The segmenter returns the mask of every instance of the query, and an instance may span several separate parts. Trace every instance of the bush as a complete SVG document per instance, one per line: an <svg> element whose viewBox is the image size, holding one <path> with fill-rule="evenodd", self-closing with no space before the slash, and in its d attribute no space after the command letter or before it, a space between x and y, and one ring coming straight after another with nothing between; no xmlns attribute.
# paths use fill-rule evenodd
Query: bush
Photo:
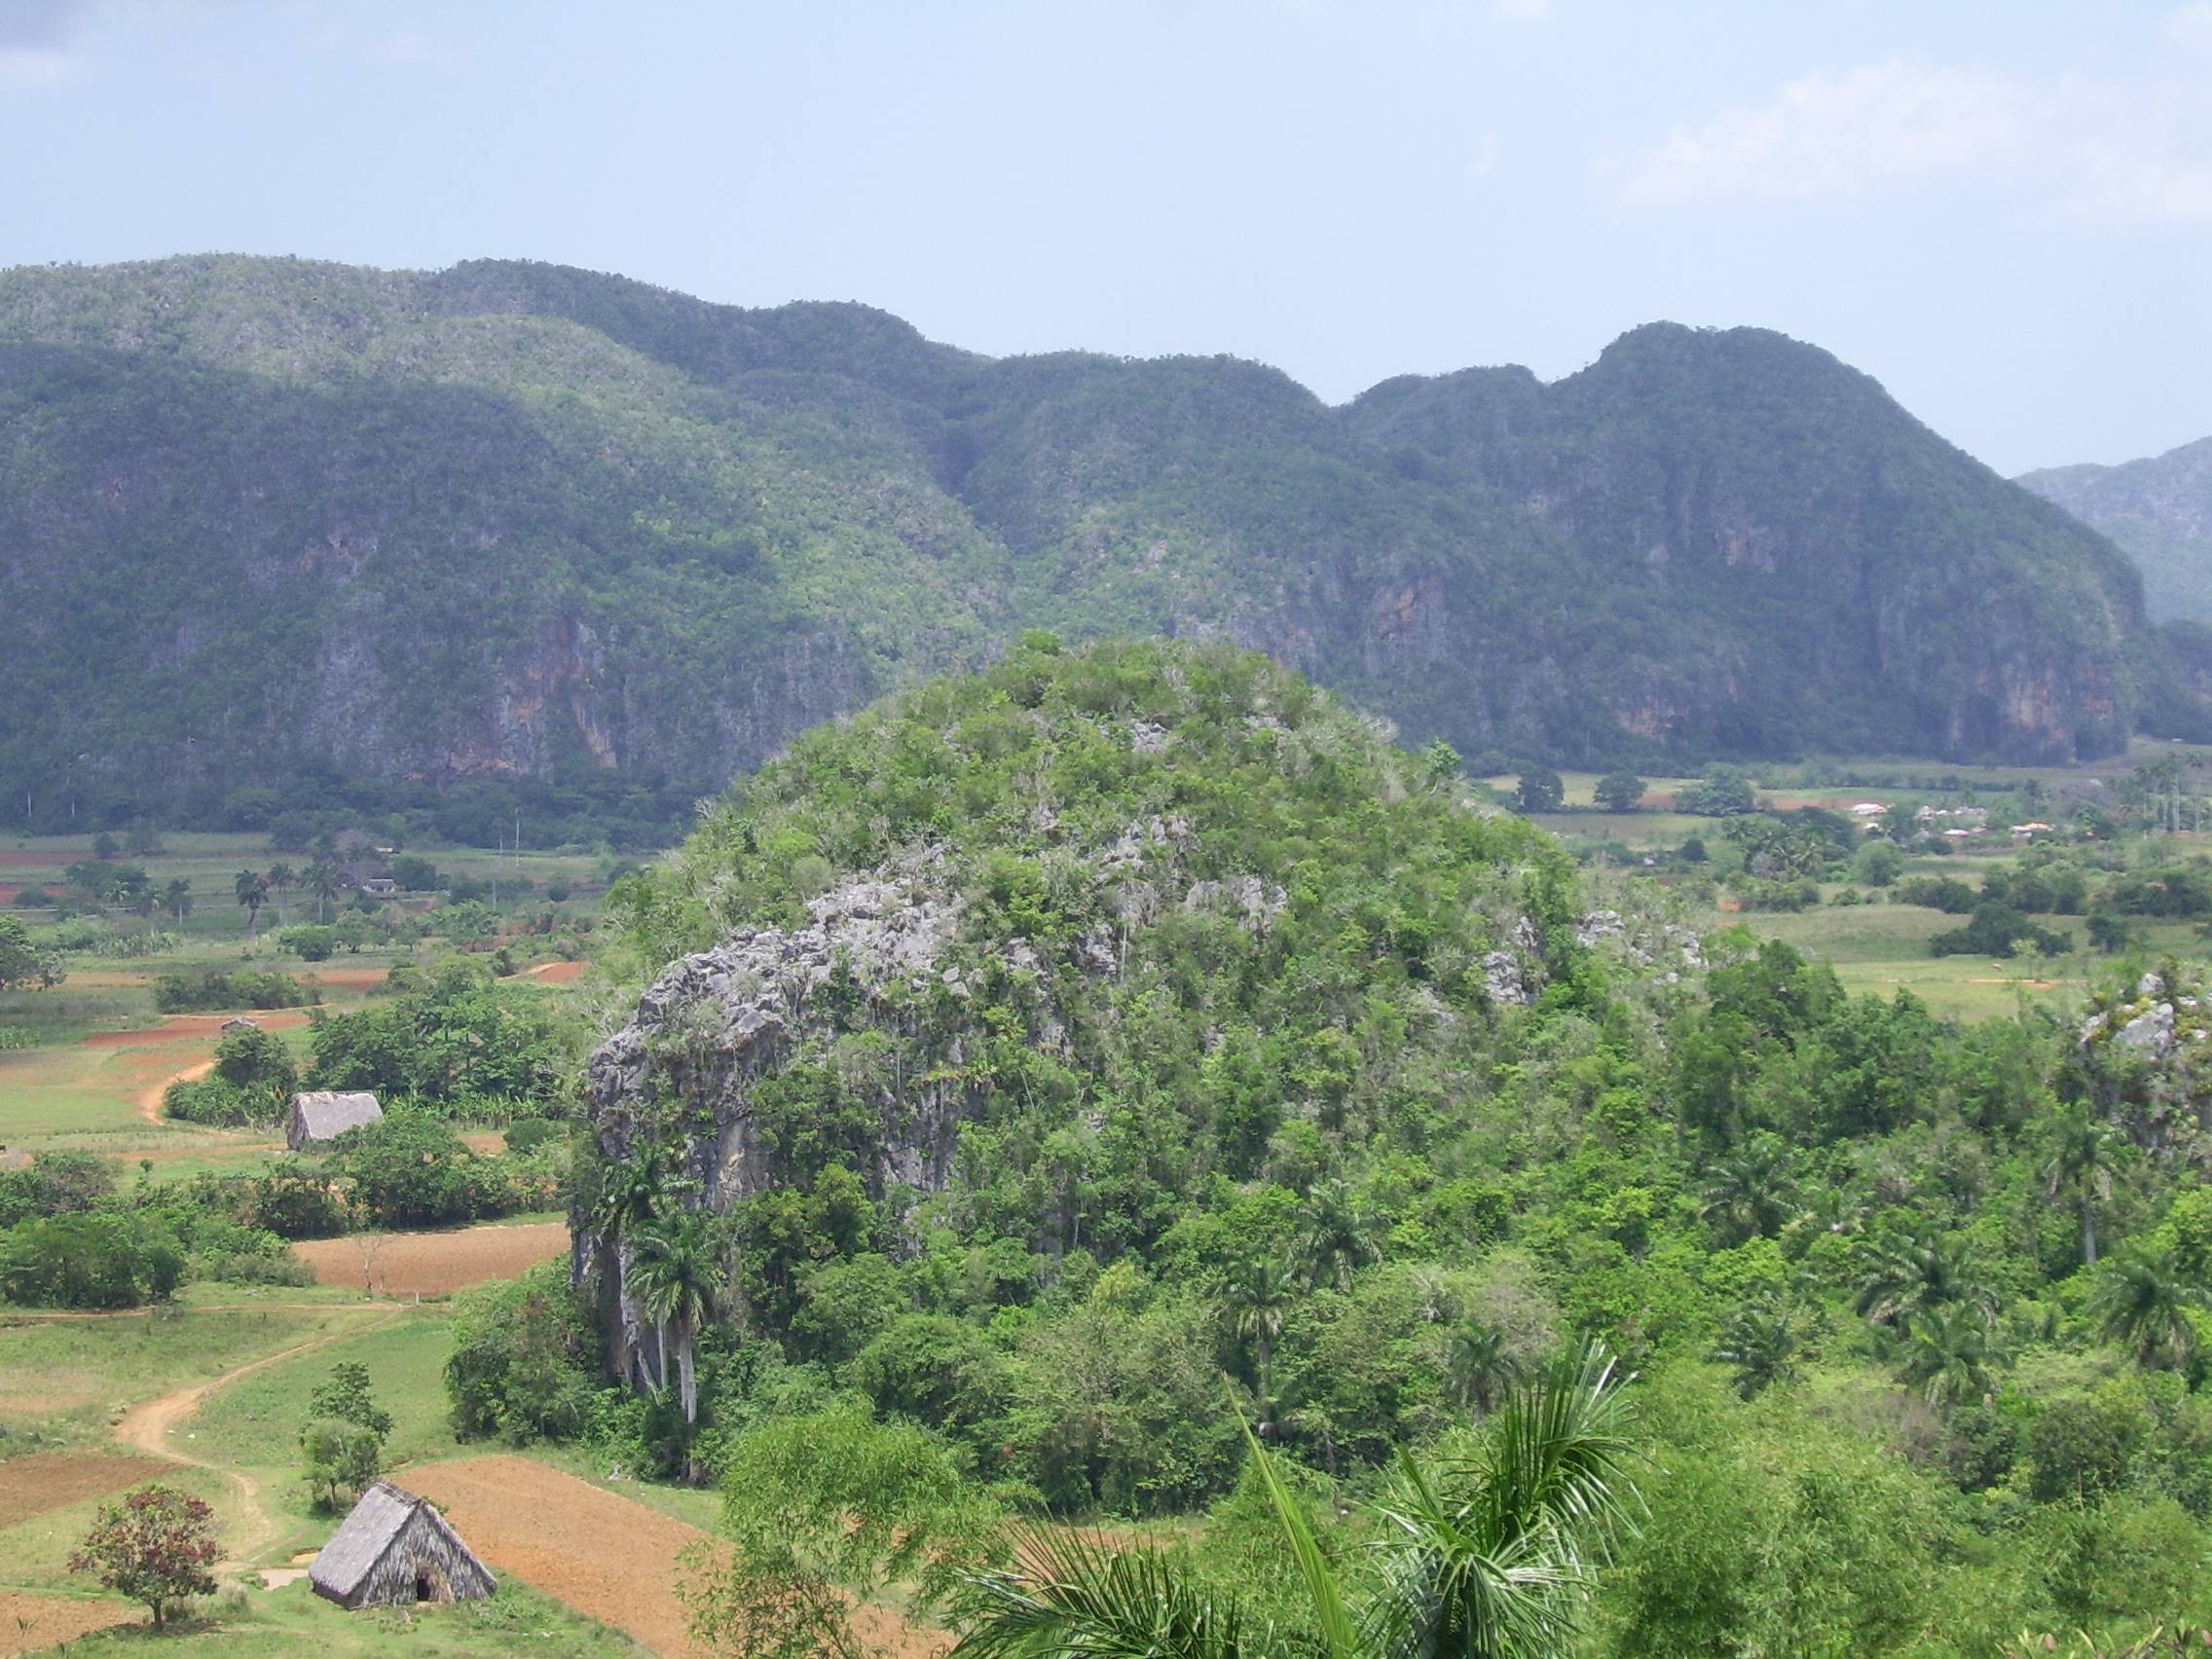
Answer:
<svg viewBox="0 0 2212 1659"><path fill-rule="evenodd" d="M1721 817L1751 813L1756 810L1756 796L1750 780L1736 767L1724 765L1709 767L1700 780L1676 792L1675 802L1677 811L1689 814Z"/></svg>
<svg viewBox="0 0 2212 1659"><path fill-rule="evenodd" d="M167 1298L184 1278L185 1255L172 1234L141 1218L102 1213L58 1216L21 1222L0 1236L0 1297L19 1305L88 1309L129 1308Z"/></svg>
<svg viewBox="0 0 2212 1659"><path fill-rule="evenodd" d="M217 1127L242 1126L269 1116L267 1095L244 1088L219 1076L211 1075L203 1079L171 1083L164 1094L164 1115L177 1121Z"/></svg>
<svg viewBox="0 0 2212 1659"><path fill-rule="evenodd" d="M328 925L303 924L285 929L276 935L277 947L310 962L326 961L337 945L337 931Z"/></svg>
<svg viewBox="0 0 2212 1659"><path fill-rule="evenodd" d="M2002 959L2012 957L2022 943L2029 943L2046 955L2062 954L2072 947L2071 936L2043 929L2029 920L2022 912L2007 904L1986 903L1976 906L1967 926L1937 934L1929 940L1932 956L1977 954Z"/></svg>
<svg viewBox="0 0 2212 1659"><path fill-rule="evenodd" d="M164 1013L289 1008L319 1004L320 992L288 976L272 971L204 969L162 976L156 982L156 1006Z"/></svg>
<svg viewBox="0 0 2212 1659"><path fill-rule="evenodd" d="M446 1122L402 1108L388 1113L382 1120L347 1131L339 1137L328 1164L333 1173L350 1180L354 1204L373 1226L391 1228L435 1226L470 1220L481 1214L498 1213L504 1206L504 1188L497 1173L465 1146Z"/></svg>
<svg viewBox="0 0 2212 1659"><path fill-rule="evenodd" d="M518 1444L575 1433L588 1419L597 1390L593 1378L591 1327L585 1307L568 1282L566 1263L548 1263L533 1269L514 1281L464 1296L454 1325L454 1342L444 1372L455 1430L461 1438L499 1437Z"/></svg>

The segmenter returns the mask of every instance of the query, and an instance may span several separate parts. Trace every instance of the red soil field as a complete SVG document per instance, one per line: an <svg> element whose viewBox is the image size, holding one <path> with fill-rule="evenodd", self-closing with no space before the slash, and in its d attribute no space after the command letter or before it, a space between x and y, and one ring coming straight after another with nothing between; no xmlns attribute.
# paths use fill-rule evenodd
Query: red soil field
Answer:
<svg viewBox="0 0 2212 1659"><path fill-rule="evenodd" d="M689 1640L684 1609L676 1593L679 1556L712 1536L662 1513L519 1456L497 1455L404 1470L398 1478L407 1489L439 1504L461 1537L498 1571L511 1573L666 1655L689 1656L710 1651ZM934 1659L953 1645L950 1636L913 1626L887 1609L864 1607L855 1618L865 1637L903 1659Z"/></svg>
<svg viewBox="0 0 2212 1659"><path fill-rule="evenodd" d="M114 1454L52 1452L0 1461L0 1529L46 1512L143 1483L167 1472L166 1466L149 1459Z"/></svg>
<svg viewBox="0 0 2212 1659"><path fill-rule="evenodd" d="M528 1269L567 1253L571 1235L563 1222L510 1226L488 1226L451 1231L353 1235L296 1243L293 1251L313 1267L320 1283L352 1287L371 1286L377 1294L438 1296L490 1280L515 1277Z"/></svg>
<svg viewBox="0 0 2212 1659"><path fill-rule="evenodd" d="M216 1038L224 1021L240 1015L221 1014L170 1015L162 1026L89 1034L80 1040L81 1046L94 1048L146 1046L176 1041ZM259 1011L244 1015L266 1029L278 1030L307 1024L308 1015L305 1010Z"/></svg>
<svg viewBox="0 0 2212 1659"><path fill-rule="evenodd" d="M0 1656L13 1656L55 1649L91 1632L134 1621L140 1616L134 1607L110 1600L91 1600L18 1592L0 1592Z"/></svg>

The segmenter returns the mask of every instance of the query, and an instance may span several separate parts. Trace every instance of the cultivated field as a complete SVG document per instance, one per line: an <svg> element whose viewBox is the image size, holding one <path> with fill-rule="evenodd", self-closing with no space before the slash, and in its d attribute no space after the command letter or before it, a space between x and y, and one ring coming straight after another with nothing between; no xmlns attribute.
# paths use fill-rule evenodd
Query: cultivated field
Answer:
<svg viewBox="0 0 2212 1659"><path fill-rule="evenodd" d="M492 1225L438 1232L361 1235L297 1243L294 1252L310 1263L321 1284L350 1286L376 1295L440 1297L486 1281L514 1277L530 1268L567 1253L571 1237L565 1221Z"/></svg>

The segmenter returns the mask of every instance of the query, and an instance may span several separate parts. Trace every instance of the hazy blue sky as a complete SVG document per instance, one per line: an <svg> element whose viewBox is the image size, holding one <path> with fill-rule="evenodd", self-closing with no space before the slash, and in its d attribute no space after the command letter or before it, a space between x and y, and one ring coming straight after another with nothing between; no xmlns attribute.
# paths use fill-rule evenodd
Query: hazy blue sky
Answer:
<svg viewBox="0 0 2212 1659"><path fill-rule="evenodd" d="M1872 372L1928 423L2000 468L2133 457L2212 433L2212 5L1853 0L1702 5L1555 0L1013 0L958 4L638 0L0 0L0 262L102 261L219 248L425 268L475 255L523 255L622 272L724 302L859 298L905 315L932 336L996 353L1077 346L1129 353L1234 351L1280 365L1334 401L1390 374L1517 360L1550 378L1581 366L1622 329L1652 318L1780 327Z"/></svg>

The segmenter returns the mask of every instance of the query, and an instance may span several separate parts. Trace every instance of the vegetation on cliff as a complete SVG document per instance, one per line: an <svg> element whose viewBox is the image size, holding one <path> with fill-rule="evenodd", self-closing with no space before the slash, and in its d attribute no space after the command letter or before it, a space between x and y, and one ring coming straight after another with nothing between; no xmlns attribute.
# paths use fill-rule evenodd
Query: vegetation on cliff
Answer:
<svg viewBox="0 0 2212 1659"><path fill-rule="evenodd" d="M1080 1516L1205 1514L1171 1565L1175 1583L1289 1632L1313 1616L1246 1452L1245 1423L1280 1457L1328 1557L1345 1561L1395 1499L1394 1454L1466 1459L1515 1382L1592 1339L1624 1355L1640 1455L1629 1471L1648 1510L1602 1573L1586 1651L1990 1653L2024 1631L2082 1627L2108 1643L2208 1613L2200 1565L2212 1538L2207 1107L2196 1051L2206 985L2188 965L2131 963L2092 1011L1956 1024L1914 1001L1849 997L1828 971L1740 930L1694 946L1633 882L1597 896L1539 831L1472 806L1446 752L1404 753L1288 673L1218 646L1060 646L1032 636L985 675L933 682L811 735L729 794L683 851L617 895L648 990L592 1064L580 1302L540 1284L494 1298L464 1324L457 1379L480 1432L579 1433L674 1473L727 1475L732 1516L758 1518L797 1487L865 1466L878 1429L957 1470L974 1502ZM636 1390L594 1394L589 1373L610 1360Z"/></svg>
<svg viewBox="0 0 2212 1659"><path fill-rule="evenodd" d="M0 793L36 825L136 817L250 829L279 806L386 810L468 780L448 833L489 839L519 806L534 841L585 822L642 837L807 726L939 670L977 665L1028 624L1095 634L1223 636L1268 651L1425 740L1611 763L1822 749L2062 757L2113 749L2155 690L2177 719L2132 574L2105 542L1952 450L1825 353L1762 332L1642 328L1554 387L1513 370L1390 383L1333 410L1276 372L1224 358L1133 362L1074 353L993 362L926 342L897 319L852 305L745 312L574 270L493 261L412 275L278 260L203 258L0 274L0 585L12 625L0 699L44 714L0 732Z"/></svg>

